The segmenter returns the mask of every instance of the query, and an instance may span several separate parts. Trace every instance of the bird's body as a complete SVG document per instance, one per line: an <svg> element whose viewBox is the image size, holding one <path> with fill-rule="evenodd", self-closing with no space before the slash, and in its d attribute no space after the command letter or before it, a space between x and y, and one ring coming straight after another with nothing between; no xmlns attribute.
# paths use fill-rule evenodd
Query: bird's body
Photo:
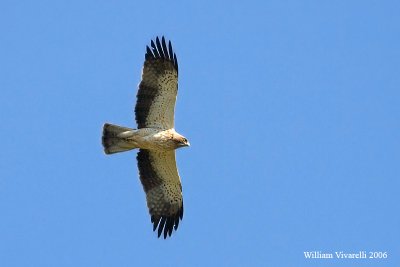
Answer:
<svg viewBox="0 0 400 267"><path fill-rule="evenodd" d="M106 154L111 154L139 148L137 157L140 180L146 195L147 204L153 225L153 230L158 229L158 237L163 232L165 238L172 233L173 229L177 230L179 223L183 216L183 205L182 188L176 164L175 150L182 147L189 146L188 140L174 130L174 112L178 86L178 65L176 56L172 49L171 41L166 44L164 37L160 40L157 36L155 42L151 41L151 48L147 47L141 81L139 87L135 109L136 121L138 125L137 130L108 123L104 124L103 129L102 143Z"/></svg>
<svg viewBox="0 0 400 267"><path fill-rule="evenodd" d="M113 129L121 129L121 131L115 131L114 134L116 135L106 140L111 141L113 137L117 142L117 147L110 144L105 149L105 154L110 154L123 151L113 151L112 149L126 148L130 150L133 149L138 148L150 150L167 151L174 150L181 147L185 146L185 138L173 129L160 129L154 128L128 129L124 127L120 127L116 125L108 124L107 123L103 126L106 130L105 132L109 134L112 133Z"/></svg>

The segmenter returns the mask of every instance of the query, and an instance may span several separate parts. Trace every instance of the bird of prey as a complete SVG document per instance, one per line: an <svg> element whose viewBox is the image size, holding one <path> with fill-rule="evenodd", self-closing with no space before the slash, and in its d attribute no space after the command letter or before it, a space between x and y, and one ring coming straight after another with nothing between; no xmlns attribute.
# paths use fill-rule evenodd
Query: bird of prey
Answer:
<svg viewBox="0 0 400 267"><path fill-rule="evenodd" d="M163 233L164 239L172 233L173 229L177 230L179 223L183 216L183 205L182 188L176 164L175 153L176 149L190 145L187 139L175 131L174 124L174 112L178 86L178 62L170 41L167 44L164 37L157 37L155 41L151 40L151 45L146 47L145 59L142 74L142 79L139 85L135 110L135 116L137 124L137 129L128 128L106 123L103 128L102 142L105 154L110 154L127 151L138 148L137 158L140 180L146 195L147 204L153 225L153 232L158 228L158 238Z"/></svg>

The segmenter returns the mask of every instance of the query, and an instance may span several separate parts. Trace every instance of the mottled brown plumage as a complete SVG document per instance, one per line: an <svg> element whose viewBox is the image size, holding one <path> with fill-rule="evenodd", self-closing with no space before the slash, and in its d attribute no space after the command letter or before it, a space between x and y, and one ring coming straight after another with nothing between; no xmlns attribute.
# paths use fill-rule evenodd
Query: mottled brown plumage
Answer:
<svg viewBox="0 0 400 267"><path fill-rule="evenodd" d="M183 207L182 188L176 164L175 150L181 147L189 146L187 139L174 130L174 112L178 87L178 65L176 56L172 48L171 42L166 43L163 36L161 40L157 37L155 41L151 41L151 48L147 46L142 74L142 79L139 85L135 110L136 121L138 125L137 130L106 123L103 128L103 135L102 142L106 154L118 153L136 148L140 148L137 157L140 180L146 195L147 204L153 225L154 232L158 227L158 238L163 233L164 238L171 236L173 229L177 230L180 221L183 217Z"/></svg>
<svg viewBox="0 0 400 267"><path fill-rule="evenodd" d="M136 121L139 128L154 128L167 129L174 128L174 111L178 87L178 66L175 53L173 53L171 44L169 41L170 52L164 44L165 51L163 51L163 47L160 43L158 38L156 38L157 47L151 40L152 51L148 46L147 49L142 75L142 80L139 85L139 89L137 95L137 102L135 108ZM165 44L165 39L162 37L162 43Z"/></svg>

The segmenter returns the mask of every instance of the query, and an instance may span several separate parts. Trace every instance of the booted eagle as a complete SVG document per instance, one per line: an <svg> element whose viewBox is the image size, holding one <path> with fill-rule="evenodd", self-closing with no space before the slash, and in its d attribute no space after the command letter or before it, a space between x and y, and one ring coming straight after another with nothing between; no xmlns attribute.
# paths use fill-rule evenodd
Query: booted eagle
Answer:
<svg viewBox="0 0 400 267"><path fill-rule="evenodd" d="M174 112L178 86L178 62L170 41L167 44L163 36L161 40L157 37L155 41L151 40L151 48L147 45L142 75L142 79L139 85L135 110L137 129L128 128L106 123L103 128L102 142L105 154L111 154L139 148L137 158L140 180L146 195L147 204L153 225L154 232L158 227L158 238L163 233L164 239L172 234L173 229L177 230L179 223L183 216L183 205L182 188L176 164L175 153L176 149L190 145L187 139L174 130Z"/></svg>

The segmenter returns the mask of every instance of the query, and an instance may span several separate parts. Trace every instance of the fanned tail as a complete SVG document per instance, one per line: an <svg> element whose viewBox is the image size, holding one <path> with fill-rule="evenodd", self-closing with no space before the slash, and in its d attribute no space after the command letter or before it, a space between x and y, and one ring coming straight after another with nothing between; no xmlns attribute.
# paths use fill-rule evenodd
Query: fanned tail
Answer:
<svg viewBox="0 0 400 267"><path fill-rule="evenodd" d="M102 143L104 150L105 154L110 154L122 152L130 150L137 148L132 142L129 142L125 137L121 137L121 133L125 135L136 130L129 128L111 124L105 123L103 127Z"/></svg>

